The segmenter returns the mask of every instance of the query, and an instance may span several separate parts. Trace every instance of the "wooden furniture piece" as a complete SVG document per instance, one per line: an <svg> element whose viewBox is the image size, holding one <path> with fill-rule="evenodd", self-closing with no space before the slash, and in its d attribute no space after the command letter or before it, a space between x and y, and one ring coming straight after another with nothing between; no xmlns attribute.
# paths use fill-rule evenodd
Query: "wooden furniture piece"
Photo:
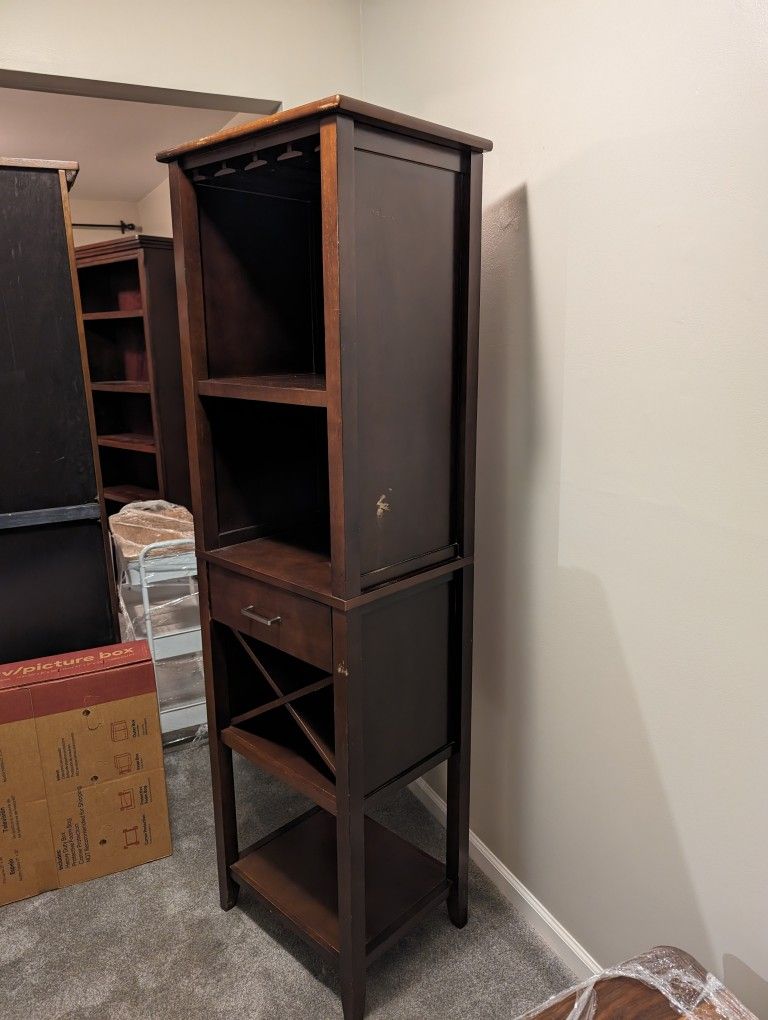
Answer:
<svg viewBox="0 0 768 1020"><path fill-rule="evenodd" d="M675 947L659 946L614 968L589 983L566 992L539 1008L527 1013L519 1020L681 1020L758 1020L753 1014L691 955Z"/></svg>
<svg viewBox="0 0 768 1020"><path fill-rule="evenodd" d="M0 661L11 661L108 644L117 639L116 608L94 442L92 405L84 381L84 345L76 281L68 193L78 171L77 163L2 158L0 162L0 275L3 307L0 326Z"/></svg>
<svg viewBox="0 0 768 1020"><path fill-rule="evenodd" d="M89 386L92 391L105 499L111 513L127 502L160 498L190 506L188 458L181 369L172 239L140 234L79 247L76 251L89 369Z"/></svg>
<svg viewBox="0 0 768 1020"><path fill-rule="evenodd" d="M474 467L482 154L490 142L336 95L160 154L169 163L201 593L221 902L226 910L235 904L238 885L246 885L294 931L340 968L344 1014L350 1020L364 1016L365 967L437 904L446 901L454 924L466 924L467 903ZM370 805L444 761L448 762L447 861L439 863L366 816ZM248 848L238 847L231 751L244 756L312 800L317 807Z"/></svg>

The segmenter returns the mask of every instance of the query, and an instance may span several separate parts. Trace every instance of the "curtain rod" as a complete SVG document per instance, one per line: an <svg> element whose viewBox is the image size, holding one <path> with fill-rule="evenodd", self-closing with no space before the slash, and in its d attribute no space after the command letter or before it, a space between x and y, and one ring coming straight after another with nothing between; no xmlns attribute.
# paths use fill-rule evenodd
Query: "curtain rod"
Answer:
<svg viewBox="0 0 768 1020"><path fill-rule="evenodd" d="M121 233L132 232L136 231L136 224L127 222L121 219L119 223L112 224L108 223L74 223L71 225L75 228L104 229L120 229Z"/></svg>

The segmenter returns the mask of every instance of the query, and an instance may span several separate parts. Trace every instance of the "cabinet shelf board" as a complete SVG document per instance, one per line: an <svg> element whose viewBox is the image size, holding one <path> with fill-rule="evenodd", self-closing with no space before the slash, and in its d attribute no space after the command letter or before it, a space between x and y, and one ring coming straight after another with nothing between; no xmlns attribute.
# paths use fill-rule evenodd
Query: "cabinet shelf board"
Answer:
<svg viewBox="0 0 768 1020"><path fill-rule="evenodd" d="M83 321L89 321L112 320L135 318L142 318L144 314L143 309L127 309L123 310L83 312Z"/></svg>
<svg viewBox="0 0 768 1020"><path fill-rule="evenodd" d="M159 498L159 493L155 490L132 484L123 484L121 485L112 485L104 487L104 499L111 502L125 504L137 501L142 501L155 500Z"/></svg>
<svg viewBox="0 0 768 1020"><path fill-rule="evenodd" d="M333 961L338 957L340 946L338 908L336 823L333 817L321 810L304 815L244 853L230 869L235 880L250 887L261 901L281 915L290 926ZM448 895L450 884L446 878L444 865L366 816L365 821L366 950L369 960L388 946L426 911Z"/></svg>
<svg viewBox="0 0 768 1020"><path fill-rule="evenodd" d="M300 594L316 595L321 601L327 601L331 594L331 565L328 553L305 548L282 539L264 537L202 553L203 558L253 578L266 581Z"/></svg>
<svg viewBox="0 0 768 1020"><path fill-rule="evenodd" d="M240 727L230 726L221 731L221 739L230 748L270 774L283 781L306 796L332 814L336 813L336 799L334 782L298 750L298 742L290 739L288 726L282 732L273 725L273 719L263 734L256 734ZM296 736L303 741L300 732L296 729Z"/></svg>
<svg viewBox="0 0 768 1020"><path fill-rule="evenodd" d="M157 453L153 435L137 433L116 433L118 434L100 435L97 438L99 446L115 448L151 454Z"/></svg>
<svg viewBox="0 0 768 1020"><path fill-rule="evenodd" d="M212 378L200 380L197 385L198 393L204 396L249 400L310 406L326 406L327 400L324 375L313 373L292 374L284 373Z"/></svg>
<svg viewBox="0 0 768 1020"><path fill-rule="evenodd" d="M101 380L101 381L91 381L91 389L96 392L138 394L150 394L150 384L148 380Z"/></svg>

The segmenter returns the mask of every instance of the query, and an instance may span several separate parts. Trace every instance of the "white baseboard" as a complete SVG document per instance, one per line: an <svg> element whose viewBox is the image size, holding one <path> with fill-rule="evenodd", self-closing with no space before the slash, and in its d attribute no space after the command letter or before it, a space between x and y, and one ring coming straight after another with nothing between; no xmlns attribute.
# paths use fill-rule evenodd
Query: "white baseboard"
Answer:
<svg viewBox="0 0 768 1020"><path fill-rule="evenodd" d="M522 914L530 925L567 968L573 972L578 980L586 980L603 970L598 963L577 940L479 838L474 832L470 830L470 856L483 873ZM434 817L444 825L446 820L446 803L422 777L408 787Z"/></svg>

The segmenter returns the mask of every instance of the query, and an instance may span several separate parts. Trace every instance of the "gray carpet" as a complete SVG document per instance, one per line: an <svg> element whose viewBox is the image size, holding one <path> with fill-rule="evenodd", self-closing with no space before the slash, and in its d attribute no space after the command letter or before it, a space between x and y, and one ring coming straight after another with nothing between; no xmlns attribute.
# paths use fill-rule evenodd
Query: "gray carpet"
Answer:
<svg viewBox="0 0 768 1020"><path fill-rule="evenodd" d="M5 1020L194 1020L201 1018L321 1020L341 1017L334 974L299 940L286 932L243 890L238 907L226 914L218 907L207 748L186 746L166 753L176 853L171 858L84 885L48 894L0 909L0 1016ZM368 985L368 1017L432 1020L447 1018L511 1018L573 982L571 977L486 879L473 870L471 889L471 922L462 932L453 928L442 906L371 967ZM238 768L242 840L249 842L305 808L305 802L242 761ZM444 832L411 793L403 791L375 815L378 820L440 857Z"/></svg>

